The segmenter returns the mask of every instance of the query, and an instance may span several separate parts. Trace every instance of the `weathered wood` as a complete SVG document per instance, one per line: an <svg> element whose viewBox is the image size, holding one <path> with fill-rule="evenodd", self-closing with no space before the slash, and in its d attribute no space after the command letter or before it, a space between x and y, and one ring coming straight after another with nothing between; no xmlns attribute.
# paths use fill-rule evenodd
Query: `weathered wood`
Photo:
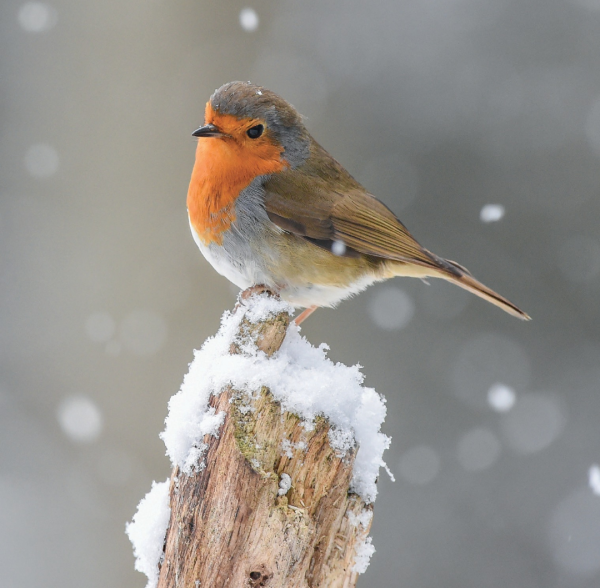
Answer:
<svg viewBox="0 0 600 588"><path fill-rule="evenodd" d="M298 416L282 410L267 388L254 397L229 388L210 400L217 412L226 411L226 417L217 437L206 436L204 441L208 446L204 470L189 476L175 468L171 477L170 492L171 514L158 588L234 588L267 586L271 588L353 588L358 574L352 571L356 547L365 539L369 529L356 524L355 516L367 508L358 495L348 493L355 453L338 456L328 443L329 422L320 417L312 430L306 430ZM283 313L255 325L244 319L240 327L240 337L251 340L270 357L283 343L290 317ZM283 496L279 493L282 474L290 475L292 486ZM240 353L240 345L232 345L230 353Z"/></svg>

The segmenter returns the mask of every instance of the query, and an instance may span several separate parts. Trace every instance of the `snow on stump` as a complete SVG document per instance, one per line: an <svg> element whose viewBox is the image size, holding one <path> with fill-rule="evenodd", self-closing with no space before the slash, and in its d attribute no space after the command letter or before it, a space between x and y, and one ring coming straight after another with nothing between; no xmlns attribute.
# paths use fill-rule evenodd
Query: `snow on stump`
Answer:
<svg viewBox="0 0 600 588"><path fill-rule="evenodd" d="M365 571L374 549L368 537L379 468L385 465L381 456L391 440L379 431L385 415L384 401L374 390L362 386L363 377L358 368L335 364L326 357L326 345L315 348L299 335L299 329L290 320L292 309L266 292L243 299L233 313L225 313L219 333L208 341L196 355L179 393L171 399L163 439L174 466L169 485L170 514L161 555L156 561L156 542L147 547L139 538L145 528L154 528L142 514L142 503L128 530L137 559L137 568L149 575L148 588L187 587L352 588L359 574Z"/></svg>

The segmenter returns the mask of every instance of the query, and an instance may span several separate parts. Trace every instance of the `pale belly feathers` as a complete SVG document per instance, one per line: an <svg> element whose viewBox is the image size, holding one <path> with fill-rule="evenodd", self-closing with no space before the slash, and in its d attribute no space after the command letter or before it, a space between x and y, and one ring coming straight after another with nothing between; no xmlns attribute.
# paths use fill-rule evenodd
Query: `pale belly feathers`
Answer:
<svg viewBox="0 0 600 588"><path fill-rule="evenodd" d="M323 306L332 307L344 299L360 292L374 282L390 277L369 267L356 268L356 264L344 258L336 258L332 254L313 245L294 235L286 233L269 220L263 205L263 190L260 182L255 181L241 193L236 202L236 219L223 235L222 244L212 243L204 245L190 222L192 234L199 249L215 270L240 288L245 289L255 285L264 285L279 293L282 299L297 307ZM317 268L336 263L335 271L325 273ZM319 257L322 263L313 263L314 257ZM307 252L305 248L311 248L310 255L301 255Z"/></svg>

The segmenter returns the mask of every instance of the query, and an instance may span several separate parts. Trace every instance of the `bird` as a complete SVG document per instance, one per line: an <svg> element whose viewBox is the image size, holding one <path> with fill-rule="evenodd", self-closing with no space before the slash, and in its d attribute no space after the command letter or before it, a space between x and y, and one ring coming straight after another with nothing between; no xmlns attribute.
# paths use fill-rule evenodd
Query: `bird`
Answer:
<svg viewBox="0 0 600 588"><path fill-rule="evenodd" d="M465 289L523 320L530 320L529 316L510 301L475 279L464 266L436 255L420 245L393 212L365 188L312 137L296 109L276 93L249 82L233 81L216 89L205 106L204 123L191 134L197 138L196 153L187 196L188 217L193 237L199 249L216 271L242 289L263 288L271 291L297 309L305 309L294 319L298 325L319 307L335 307L339 302L360 292L373 283L398 276L443 279Z"/></svg>

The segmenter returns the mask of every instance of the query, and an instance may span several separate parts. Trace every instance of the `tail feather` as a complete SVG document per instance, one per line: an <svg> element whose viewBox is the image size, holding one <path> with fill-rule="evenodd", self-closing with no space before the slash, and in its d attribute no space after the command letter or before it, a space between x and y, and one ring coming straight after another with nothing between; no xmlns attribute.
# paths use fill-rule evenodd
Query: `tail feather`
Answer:
<svg viewBox="0 0 600 588"><path fill-rule="evenodd" d="M443 260L444 263L440 264L443 269L436 277L441 277L459 286L497 306L506 312L522 320L530 320L531 317L507 299L486 286L474 278L465 268L454 262L447 260ZM454 271L448 271L445 264L450 264Z"/></svg>
<svg viewBox="0 0 600 588"><path fill-rule="evenodd" d="M403 262L392 260L388 261L386 268L389 273L383 275L387 277L398 276L408 276L423 279L429 277L440 278L450 282L474 294L495 305L511 315L523 320L531 320L530 316L507 299L486 286L474 278L467 269L455 262L444 259L424 249L424 251L431 260L428 264L421 261Z"/></svg>

